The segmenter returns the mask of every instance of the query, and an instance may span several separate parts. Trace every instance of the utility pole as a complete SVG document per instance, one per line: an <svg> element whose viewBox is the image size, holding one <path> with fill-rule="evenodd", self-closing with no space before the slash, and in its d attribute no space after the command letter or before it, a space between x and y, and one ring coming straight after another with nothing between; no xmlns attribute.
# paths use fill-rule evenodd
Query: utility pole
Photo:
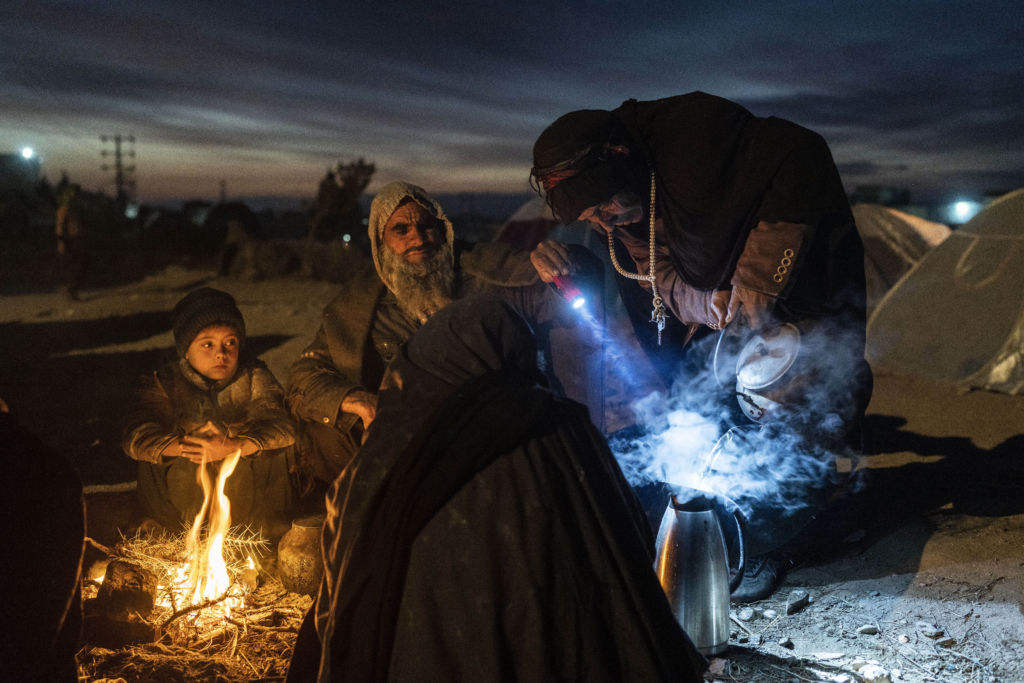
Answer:
<svg viewBox="0 0 1024 683"><path fill-rule="evenodd" d="M113 149L105 149L101 150L101 157L113 156L113 165L105 163L101 166L103 171L114 171L116 192L115 199L119 210L123 212L129 199L133 197L136 185L134 175L136 168L134 161L126 165L124 161L125 157L134 160L136 154L134 149L135 139L133 135L123 136L119 134L111 136L100 135L101 142L105 144L112 143ZM131 145L129 149L123 151L122 146Z"/></svg>

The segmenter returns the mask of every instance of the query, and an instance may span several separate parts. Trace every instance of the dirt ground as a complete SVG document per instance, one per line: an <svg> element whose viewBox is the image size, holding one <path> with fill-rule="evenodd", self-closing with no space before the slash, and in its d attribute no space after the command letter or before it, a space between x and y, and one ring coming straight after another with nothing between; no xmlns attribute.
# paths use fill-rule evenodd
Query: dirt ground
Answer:
<svg viewBox="0 0 1024 683"><path fill-rule="evenodd" d="M865 486L833 512L832 532L817 551L789 574L783 587L745 622L738 617L729 653L714 662L709 678L725 680L812 680L1003 681L1024 680L1024 398L983 392L959 393L949 387L896 376L878 376L869 415L871 453L859 465L867 469ZM214 277L211 272L172 267L132 284L83 292L83 302L68 303L56 293L32 293L0 297L0 392L24 425L72 459L87 485L113 484L133 479L133 468L119 448L120 420L137 376L152 370L172 345L168 310L190 288L206 283L233 293L247 321L249 340L283 383L289 365L315 332L323 305L334 295L337 285L295 278L256 282ZM131 493L90 496L90 533L102 538L116 534L116 527L131 522ZM794 588L809 591L811 604L787 617L786 598ZM925 635L928 625L943 632L938 638Z"/></svg>

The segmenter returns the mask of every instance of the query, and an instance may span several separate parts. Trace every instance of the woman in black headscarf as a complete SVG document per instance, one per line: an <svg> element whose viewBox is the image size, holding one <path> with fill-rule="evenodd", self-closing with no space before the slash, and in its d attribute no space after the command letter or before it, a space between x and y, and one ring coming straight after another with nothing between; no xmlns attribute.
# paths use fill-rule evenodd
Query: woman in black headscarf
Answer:
<svg viewBox="0 0 1024 683"><path fill-rule="evenodd" d="M526 323L503 302L476 297L458 301L431 318L392 364L369 440L332 488L323 538L326 573L315 609L316 641L312 637L308 618L293 658L290 681L310 678L318 671L319 680L699 680L705 663L674 620L652 569L653 547L643 514L600 434L590 422L586 409L541 387L534 338Z"/></svg>

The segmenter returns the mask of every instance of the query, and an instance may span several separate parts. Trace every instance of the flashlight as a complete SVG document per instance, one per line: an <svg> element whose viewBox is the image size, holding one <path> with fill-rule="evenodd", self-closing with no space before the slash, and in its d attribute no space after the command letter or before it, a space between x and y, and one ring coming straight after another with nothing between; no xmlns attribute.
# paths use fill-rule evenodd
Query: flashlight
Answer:
<svg viewBox="0 0 1024 683"><path fill-rule="evenodd" d="M580 309L585 305L586 301L581 290L575 284L569 276L556 276L550 286L574 309Z"/></svg>

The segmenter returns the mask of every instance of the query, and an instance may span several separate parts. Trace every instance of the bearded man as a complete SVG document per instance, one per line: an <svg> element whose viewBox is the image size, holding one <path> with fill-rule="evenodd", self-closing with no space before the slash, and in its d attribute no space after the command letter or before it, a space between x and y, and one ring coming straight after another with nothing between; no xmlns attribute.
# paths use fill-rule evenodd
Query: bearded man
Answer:
<svg viewBox="0 0 1024 683"><path fill-rule="evenodd" d="M431 316L451 302L474 293L489 293L502 299L527 320L540 339L549 382L567 396L591 408L592 419L600 425L602 404L600 388L600 345L577 316L544 282L573 270L585 279L587 272L599 272L596 259L583 248L544 244L533 252L522 252L500 243L473 244L455 240L453 227L439 203L418 186L398 181L381 188L371 206L368 228L374 270L355 274L341 294L326 307L315 339L292 366L287 398L292 412L301 422L307 443L300 448L303 469L321 481L332 482L359 448L365 432L376 416L377 394L385 367L398 353L403 345Z"/></svg>

